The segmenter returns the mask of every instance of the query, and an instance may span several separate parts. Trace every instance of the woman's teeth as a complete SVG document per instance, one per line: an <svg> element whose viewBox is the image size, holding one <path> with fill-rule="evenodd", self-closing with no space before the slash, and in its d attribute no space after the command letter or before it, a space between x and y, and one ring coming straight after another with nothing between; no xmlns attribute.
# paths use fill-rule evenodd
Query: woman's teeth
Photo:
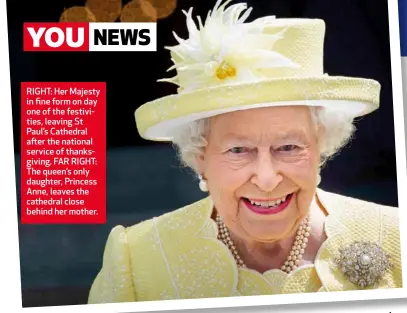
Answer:
<svg viewBox="0 0 407 313"><path fill-rule="evenodd" d="M287 196L285 196L281 198L276 200L270 201L255 201L248 199L252 205L255 205L260 207L269 208L275 207L282 203L286 200Z"/></svg>

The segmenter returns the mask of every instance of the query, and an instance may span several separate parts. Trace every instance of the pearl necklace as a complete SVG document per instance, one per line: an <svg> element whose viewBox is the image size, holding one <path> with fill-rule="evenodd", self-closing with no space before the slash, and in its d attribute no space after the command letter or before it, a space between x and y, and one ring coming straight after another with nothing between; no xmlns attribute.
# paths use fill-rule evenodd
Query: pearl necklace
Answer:
<svg viewBox="0 0 407 313"><path fill-rule="evenodd" d="M306 217L302 222L297 231L296 237L290 252L290 254L280 269L288 274L290 274L293 270L297 268L301 261L307 245L311 230L309 217ZM218 214L216 217L216 222L219 230L218 239L222 241L229 249L234 257L238 266L246 267L237 250L232 240L231 240L229 232L221 217Z"/></svg>

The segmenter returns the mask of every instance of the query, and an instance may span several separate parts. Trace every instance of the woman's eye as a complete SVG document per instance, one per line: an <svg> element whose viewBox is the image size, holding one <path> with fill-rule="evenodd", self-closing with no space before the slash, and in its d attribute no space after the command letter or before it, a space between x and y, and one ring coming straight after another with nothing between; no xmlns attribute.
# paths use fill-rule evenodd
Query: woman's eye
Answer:
<svg viewBox="0 0 407 313"><path fill-rule="evenodd" d="M234 154L240 154L248 151L246 150L248 149L241 147L234 147L229 150L229 151Z"/></svg>
<svg viewBox="0 0 407 313"><path fill-rule="evenodd" d="M276 150L283 152L291 152L299 148L297 145L285 145L280 147Z"/></svg>

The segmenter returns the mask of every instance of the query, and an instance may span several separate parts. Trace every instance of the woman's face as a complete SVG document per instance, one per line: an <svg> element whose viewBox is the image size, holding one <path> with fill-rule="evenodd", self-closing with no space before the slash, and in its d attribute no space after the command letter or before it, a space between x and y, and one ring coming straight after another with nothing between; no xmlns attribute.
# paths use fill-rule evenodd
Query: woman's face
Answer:
<svg viewBox="0 0 407 313"><path fill-rule="evenodd" d="M212 119L207 147L203 156L198 159L198 166L207 180L209 191L218 213L222 216L227 227L236 235L249 241L272 242L292 235L307 212L314 196L317 182L319 159L319 150L317 140L317 131L307 107L301 106L262 108L234 112L217 116Z"/></svg>

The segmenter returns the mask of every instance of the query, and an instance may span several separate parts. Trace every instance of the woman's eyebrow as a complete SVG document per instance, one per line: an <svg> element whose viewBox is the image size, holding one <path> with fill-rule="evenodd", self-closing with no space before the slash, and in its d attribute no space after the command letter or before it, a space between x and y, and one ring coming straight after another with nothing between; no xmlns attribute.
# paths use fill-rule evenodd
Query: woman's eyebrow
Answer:
<svg viewBox="0 0 407 313"><path fill-rule="evenodd" d="M294 131L280 132L271 135L270 137L274 140L282 141L289 140L293 140L308 141L308 137L304 131L302 130L292 130ZM221 141L222 143L226 143L230 142L244 144L254 144L258 143L258 139L254 140L249 138L243 134L238 134L230 132L221 137Z"/></svg>
<svg viewBox="0 0 407 313"><path fill-rule="evenodd" d="M234 143L246 143L248 144L253 143L253 140L244 135L240 134L233 133L229 132L222 136L220 141L223 143L233 142Z"/></svg>
<svg viewBox="0 0 407 313"><path fill-rule="evenodd" d="M281 133L276 137L280 140L294 140L307 141L308 139L307 133L301 130L292 131Z"/></svg>

